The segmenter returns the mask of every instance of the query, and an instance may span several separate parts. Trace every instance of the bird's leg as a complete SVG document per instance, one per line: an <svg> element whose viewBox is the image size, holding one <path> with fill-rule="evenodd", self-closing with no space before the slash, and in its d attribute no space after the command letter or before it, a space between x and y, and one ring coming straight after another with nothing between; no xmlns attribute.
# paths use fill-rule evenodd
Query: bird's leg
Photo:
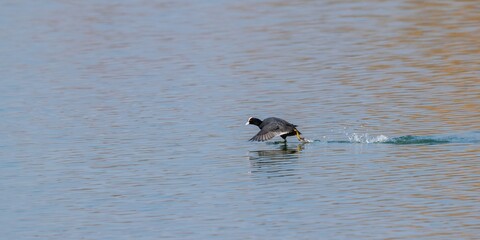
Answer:
<svg viewBox="0 0 480 240"><path fill-rule="evenodd" d="M294 130L296 134L296 136L298 140L303 142L304 141L306 140L302 137L297 129L294 129Z"/></svg>

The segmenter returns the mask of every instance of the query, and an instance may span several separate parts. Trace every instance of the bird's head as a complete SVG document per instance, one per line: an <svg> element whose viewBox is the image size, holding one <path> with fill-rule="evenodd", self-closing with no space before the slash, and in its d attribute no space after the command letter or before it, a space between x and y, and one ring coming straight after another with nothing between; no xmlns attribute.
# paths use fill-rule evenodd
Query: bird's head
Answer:
<svg viewBox="0 0 480 240"><path fill-rule="evenodd" d="M260 119L252 117L249 117L245 125L253 124L254 125L258 126L263 122Z"/></svg>

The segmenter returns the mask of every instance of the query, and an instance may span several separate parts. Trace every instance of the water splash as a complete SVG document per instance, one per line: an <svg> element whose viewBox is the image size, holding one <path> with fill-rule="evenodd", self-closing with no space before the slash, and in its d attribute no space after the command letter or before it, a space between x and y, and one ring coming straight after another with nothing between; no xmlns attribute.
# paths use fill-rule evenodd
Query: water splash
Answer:
<svg viewBox="0 0 480 240"><path fill-rule="evenodd" d="M367 133L360 134L354 133L350 134L346 133L346 136L349 140L349 142L354 143L379 143L386 142L390 139L387 136L383 135L371 136Z"/></svg>
<svg viewBox="0 0 480 240"><path fill-rule="evenodd" d="M300 142L303 143L311 143L315 141L315 140L308 139L306 138L302 138L304 139Z"/></svg>

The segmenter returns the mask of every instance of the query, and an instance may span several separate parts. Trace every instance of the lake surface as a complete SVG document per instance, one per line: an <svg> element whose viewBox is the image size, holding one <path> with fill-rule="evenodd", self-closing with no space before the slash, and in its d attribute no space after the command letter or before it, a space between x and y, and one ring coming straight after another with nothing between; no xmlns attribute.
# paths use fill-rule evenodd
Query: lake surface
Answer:
<svg viewBox="0 0 480 240"><path fill-rule="evenodd" d="M0 231L4 239L480 239L480 9L476 1L297 1L141 1L7 1L0 6L0 77L0 213ZM311 143L301 144L292 136L286 144L277 143L281 138L265 143L247 142L259 128L243 125L250 116L261 118L276 116L294 123Z"/></svg>

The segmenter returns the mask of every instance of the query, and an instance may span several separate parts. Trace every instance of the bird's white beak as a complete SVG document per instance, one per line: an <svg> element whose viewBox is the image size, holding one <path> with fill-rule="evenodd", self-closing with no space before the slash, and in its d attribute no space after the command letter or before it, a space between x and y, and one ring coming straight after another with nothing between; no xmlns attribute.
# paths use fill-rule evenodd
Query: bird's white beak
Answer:
<svg viewBox="0 0 480 240"><path fill-rule="evenodd" d="M244 124L246 125L249 125L250 123L248 121Z"/></svg>

